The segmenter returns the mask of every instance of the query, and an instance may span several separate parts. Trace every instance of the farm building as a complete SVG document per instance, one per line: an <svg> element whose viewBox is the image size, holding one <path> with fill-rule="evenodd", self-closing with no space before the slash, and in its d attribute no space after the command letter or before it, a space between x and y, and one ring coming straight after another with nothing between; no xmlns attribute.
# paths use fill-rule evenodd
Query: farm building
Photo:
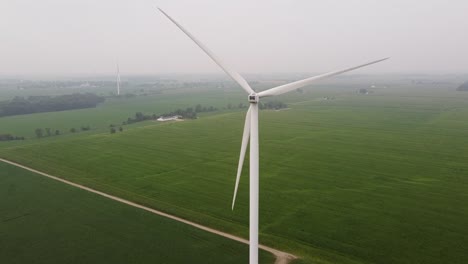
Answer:
<svg viewBox="0 0 468 264"><path fill-rule="evenodd" d="M173 116L166 117L162 116L157 119L157 121L171 121L181 119L181 116L177 115Z"/></svg>

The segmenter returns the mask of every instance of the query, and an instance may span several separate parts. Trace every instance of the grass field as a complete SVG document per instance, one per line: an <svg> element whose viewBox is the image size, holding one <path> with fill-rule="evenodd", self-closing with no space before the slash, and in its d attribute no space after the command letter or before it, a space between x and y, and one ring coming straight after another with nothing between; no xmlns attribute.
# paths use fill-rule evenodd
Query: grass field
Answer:
<svg viewBox="0 0 468 264"><path fill-rule="evenodd" d="M285 98L292 109L284 111L261 111L260 116L260 210L261 243L277 247L303 257L302 262L345 263L464 263L468 257L468 195L468 103L468 95L434 87L430 89L403 87L377 90L371 95L361 96L354 93L354 89L317 89L318 93L295 94ZM242 176L236 209L232 212L230 208L243 123L243 114L239 112L225 112L191 121L161 124L147 123L118 134L92 133L49 140L34 140L17 146L5 145L0 150L0 156L128 199L246 237L248 230L248 183L246 165ZM334 100L321 100L324 95L334 95Z"/></svg>
<svg viewBox="0 0 468 264"><path fill-rule="evenodd" d="M0 263L234 263L245 263L248 258L248 246L191 227L96 195L0 162ZM262 251L260 256L262 263L273 263L273 256Z"/></svg>

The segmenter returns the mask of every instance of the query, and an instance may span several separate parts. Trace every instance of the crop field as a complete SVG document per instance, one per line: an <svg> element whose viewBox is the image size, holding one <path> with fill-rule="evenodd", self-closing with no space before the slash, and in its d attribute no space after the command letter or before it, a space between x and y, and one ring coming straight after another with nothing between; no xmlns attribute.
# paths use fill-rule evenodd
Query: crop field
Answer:
<svg viewBox="0 0 468 264"><path fill-rule="evenodd" d="M301 256L300 263L464 263L468 257L468 128L468 95L435 85L397 85L362 96L355 92L359 85L337 85L313 89L303 94L295 93L284 98L289 110L260 112L260 242ZM74 136L25 141L19 144L0 144L0 156L57 176L244 237L248 236L248 161L244 168L235 210L230 209L241 140L244 112L237 111L222 111L191 121L158 124L146 122L116 134L106 132L82 133ZM210 105L224 95L215 93L211 99L201 98L180 99L173 104L190 104L194 102ZM154 111L152 98L139 99L142 107ZM110 101L108 115L113 115L128 106L117 106L113 112ZM167 99L165 107L174 107ZM130 114L134 112L135 98Z"/></svg>
<svg viewBox="0 0 468 264"><path fill-rule="evenodd" d="M119 125L129 117L133 117L137 111L146 114L161 114L172 111L178 108L182 108L193 107L201 102L205 106L213 106L221 109L230 103L237 104L240 102L240 93L232 92L224 93L221 98L219 92L214 96L208 91L199 91L195 92L188 89L179 89L175 92L169 92L147 96L141 96L129 98L109 98L103 103L94 108L53 112L31 114L2 117L1 122L0 133L10 133L14 135L30 138L36 137L34 131L37 128L51 128L54 132L57 128L64 134L70 134L69 131L72 127L78 129L82 126L89 126L95 132L108 132L110 124Z"/></svg>
<svg viewBox="0 0 468 264"><path fill-rule="evenodd" d="M248 258L248 246L188 226L87 192L4 163L0 163L0 263L7 263L208 263L239 263L246 262ZM261 251L261 263L273 263L273 256Z"/></svg>

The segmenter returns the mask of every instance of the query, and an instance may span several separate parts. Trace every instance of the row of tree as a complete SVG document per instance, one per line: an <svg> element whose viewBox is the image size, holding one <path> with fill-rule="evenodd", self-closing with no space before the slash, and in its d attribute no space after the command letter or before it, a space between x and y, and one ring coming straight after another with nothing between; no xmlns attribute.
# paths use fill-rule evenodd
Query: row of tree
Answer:
<svg viewBox="0 0 468 264"><path fill-rule="evenodd" d="M123 125L130 124L143 121L148 120L156 119L157 118L155 114L151 115L145 115L141 112L136 112L133 118L131 117L128 118L127 121L122 122ZM113 126L112 124L111 127Z"/></svg>
<svg viewBox="0 0 468 264"><path fill-rule="evenodd" d="M24 140L25 138L26 137L20 136L14 136L10 134L0 134L0 141L5 141L20 140Z"/></svg>
<svg viewBox="0 0 468 264"><path fill-rule="evenodd" d="M36 127L35 132L36 137L41 138L46 136L49 137L55 135L60 135L60 131L58 130L53 130L50 128L41 129L43 128L37 128Z"/></svg>
<svg viewBox="0 0 468 264"><path fill-rule="evenodd" d="M35 134L37 138L48 137L53 136L57 136L61 134L61 131L57 129L55 130L54 130L50 128L36 128L35 130ZM74 128L70 128L69 132L74 133L75 133L81 130L82 131L87 131L91 129L89 125L87 126L82 126L78 129Z"/></svg>
<svg viewBox="0 0 468 264"><path fill-rule="evenodd" d="M197 112L195 113L210 112L216 111L219 110L215 107L211 106L208 107L200 105L202 104L197 104L194 108L190 108L192 107L186 109L187 113L189 111ZM179 108L178 110L180 110Z"/></svg>
<svg viewBox="0 0 468 264"><path fill-rule="evenodd" d="M246 107L247 106L242 103L239 103L237 106L233 105L230 103L227 105L227 109L233 109L237 108L241 109Z"/></svg>
<svg viewBox="0 0 468 264"><path fill-rule="evenodd" d="M89 131L91 129L89 125L85 126L81 126L78 131L78 129L74 128L71 128L70 131L71 133L75 133L79 131L79 130L81 131Z"/></svg>
<svg viewBox="0 0 468 264"><path fill-rule="evenodd" d="M194 107L189 107L185 109L177 109L174 111L167 113L162 114L161 116L164 117L176 116L180 116L185 119L196 119L197 117L197 113L218 111L218 108L211 106L207 107L200 104L198 104Z"/></svg>
<svg viewBox="0 0 468 264"><path fill-rule="evenodd" d="M279 101L271 101L267 102L260 102L259 104L259 108L262 109L273 109L277 110L286 108L288 107L287 104L284 103Z"/></svg>
<svg viewBox="0 0 468 264"><path fill-rule="evenodd" d="M42 112L61 111L66 110L88 108L95 107L106 99L103 97L90 93L86 93L84 94L75 94L56 96L58 97L42 96L16 97L10 101L4 101L0 102L0 116L7 116Z"/></svg>
<svg viewBox="0 0 468 264"><path fill-rule="evenodd" d="M171 112L166 113L159 115L156 114L146 115L141 112L136 112L133 117L130 117L125 121L121 124L125 125L143 121L148 120L155 120L160 117L164 117L179 116L184 119L197 119L197 113L204 112L210 112L219 110L215 107L211 106L207 107L199 104L194 107L189 107L185 109L177 109ZM111 123L110 127L115 127Z"/></svg>
<svg viewBox="0 0 468 264"><path fill-rule="evenodd" d="M270 101L268 102L259 102L259 108L262 109L276 109L276 110L285 108L289 107L285 103L278 101ZM238 108L240 109L248 107L242 103L240 103L236 106L230 103L227 105L227 109L233 109Z"/></svg>
<svg viewBox="0 0 468 264"><path fill-rule="evenodd" d="M111 126L110 129L110 133L113 134L117 132L117 128L115 126ZM118 129L119 132L123 132L123 128L120 126Z"/></svg>

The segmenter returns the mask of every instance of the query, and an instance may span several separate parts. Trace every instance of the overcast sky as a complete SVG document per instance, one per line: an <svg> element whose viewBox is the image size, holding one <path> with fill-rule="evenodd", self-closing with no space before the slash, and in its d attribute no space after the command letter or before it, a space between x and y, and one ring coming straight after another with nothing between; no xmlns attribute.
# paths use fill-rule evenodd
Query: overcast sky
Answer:
<svg viewBox="0 0 468 264"><path fill-rule="evenodd" d="M121 72L131 74L188 73L222 73L214 63L193 43L154 7L159 6L182 24L234 69L242 73L299 72L322 72L353 65L389 56L391 60L359 70L359 73L468 73L468 0L391 0L386 1L368 0L317 1L305 0L262 1L244 0L227 1L215 0L183 1L171 0L0 0L0 74L110 74L115 72L116 59L120 64Z"/></svg>

